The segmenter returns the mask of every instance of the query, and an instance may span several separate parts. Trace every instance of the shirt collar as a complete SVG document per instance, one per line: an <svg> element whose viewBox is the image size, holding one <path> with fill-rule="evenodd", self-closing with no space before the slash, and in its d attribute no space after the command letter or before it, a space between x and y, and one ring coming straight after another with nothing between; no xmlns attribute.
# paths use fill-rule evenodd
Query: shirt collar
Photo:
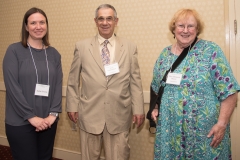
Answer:
<svg viewBox="0 0 240 160"><path fill-rule="evenodd" d="M114 44L115 38L115 34L114 34L108 39L106 40L108 40L110 45L112 46ZM97 37L98 35L98 39L99 43L101 46L106 39L104 38L98 33Z"/></svg>

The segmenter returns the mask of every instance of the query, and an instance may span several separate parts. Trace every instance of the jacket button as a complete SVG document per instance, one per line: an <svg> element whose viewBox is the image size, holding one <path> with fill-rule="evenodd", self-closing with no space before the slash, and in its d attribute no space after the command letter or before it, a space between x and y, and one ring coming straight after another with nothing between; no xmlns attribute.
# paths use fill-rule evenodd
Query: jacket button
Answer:
<svg viewBox="0 0 240 160"><path fill-rule="evenodd" d="M108 90L108 87L106 87L106 90Z"/></svg>

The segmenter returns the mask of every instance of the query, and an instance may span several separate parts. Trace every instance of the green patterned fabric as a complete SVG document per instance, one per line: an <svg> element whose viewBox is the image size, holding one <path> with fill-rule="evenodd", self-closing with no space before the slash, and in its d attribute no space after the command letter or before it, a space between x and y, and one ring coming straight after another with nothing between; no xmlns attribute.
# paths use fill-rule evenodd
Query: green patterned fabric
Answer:
<svg viewBox="0 0 240 160"><path fill-rule="evenodd" d="M195 45L188 54L187 56L173 73L181 73L183 76L180 86L170 84L166 84L162 98L158 120L156 138L155 143L154 160L226 160L231 159L230 133L230 129L228 124L224 138L217 148L212 148L210 145L213 137L207 139L207 135L211 129L217 122L219 114L221 101L222 101L232 94L240 91L240 87L234 77L229 64L226 59L222 50L218 45L210 41L200 40ZM166 70L168 70L176 59L178 57L171 53L171 46L164 49L155 63L153 74L153 79L151 85L154 91L157 93L161 83L159 83Z"/></svg>

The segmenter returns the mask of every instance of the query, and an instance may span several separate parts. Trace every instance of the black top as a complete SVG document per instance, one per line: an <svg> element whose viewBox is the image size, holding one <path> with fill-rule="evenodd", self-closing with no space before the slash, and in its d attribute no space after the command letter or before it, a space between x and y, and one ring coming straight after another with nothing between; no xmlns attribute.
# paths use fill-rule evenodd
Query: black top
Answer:
<svg viewBox="0 0 240 160"><path fill-rule="evenodd" d="M26 48L19 42L10 45L7 50L5 56L3 60L3 71L4 79L6 90L6 108L5 123L15 126L19 126L29 124L28 119L37 116L42 118L46 118L50 112L61 112L62 108L61 101L62 103L62 76L63 78L61 63L61 56L58 51L54 48L49 46L46 50L48 62L49 72L49 85L50 85L48 97L38 96L34 96L37 80L36 69L35 69L31 53L28 47ZM39 83L47 85L48 81L48 74L46 58L44 49L39 49L31 48L37 70Z"/></svg>

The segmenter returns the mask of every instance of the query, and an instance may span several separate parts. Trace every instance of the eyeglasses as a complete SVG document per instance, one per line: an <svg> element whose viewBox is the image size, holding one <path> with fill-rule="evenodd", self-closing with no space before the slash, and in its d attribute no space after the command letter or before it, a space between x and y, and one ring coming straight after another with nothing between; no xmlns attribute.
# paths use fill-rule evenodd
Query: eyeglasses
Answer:
<svg viewBox="0 0 240 160"><path fill-rule="evenodd" d="M176 25L176 26L178 30L183 31L186 27L188 31L193 31L196 27L193 25L187 25L180 24Z"/></svg>
<svg viewBox="0 0 240 160"><path fill-rule="evenodd" d="M114 21L115 19L112 17L103 18L105 17L99 17L98 19L97 17L97 22L101 23L105 21L110 22Z"/></svg>

